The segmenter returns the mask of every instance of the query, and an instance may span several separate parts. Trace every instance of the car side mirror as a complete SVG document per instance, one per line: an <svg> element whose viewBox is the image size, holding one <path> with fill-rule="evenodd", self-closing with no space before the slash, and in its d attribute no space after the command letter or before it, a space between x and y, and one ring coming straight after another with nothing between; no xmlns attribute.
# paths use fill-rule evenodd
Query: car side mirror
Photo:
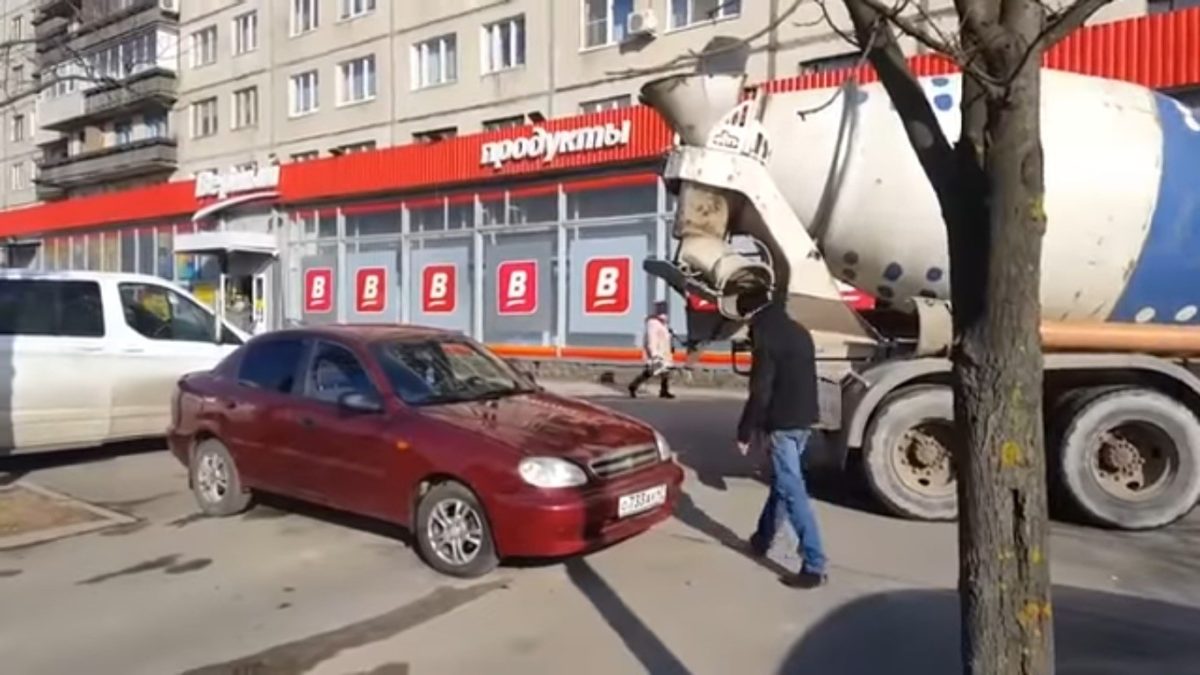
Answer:
<svg viewBox="0 0 1200 675"><path fill-rule="evenodd" d="M340 396L338 400L339 406L344 409L353 412L367 414L379 413L383 411L383 407L382 403L376 396L359 392L350 392Z"/></svg>

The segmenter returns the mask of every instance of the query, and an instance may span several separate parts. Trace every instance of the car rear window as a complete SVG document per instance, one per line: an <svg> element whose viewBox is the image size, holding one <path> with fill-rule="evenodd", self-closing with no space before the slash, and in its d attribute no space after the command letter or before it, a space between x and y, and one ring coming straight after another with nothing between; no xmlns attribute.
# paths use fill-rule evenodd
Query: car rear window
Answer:
<svg viewBox="0 0 1200 675"><path fill-rule="evenodd" d="M291 394L295 386L295 380L304 351L304 341L297 339L276 339L247 345L241 360L238 376L239 382L265 390Z"/></svg>
<svg viewBox="0 0 1200 675"><path fill-rule="evenodd" d="M0 279L0 335L27 335L73 337L103 337L105 333L103 309L99 284L93 281L73 281L21 279Z"/></svg>

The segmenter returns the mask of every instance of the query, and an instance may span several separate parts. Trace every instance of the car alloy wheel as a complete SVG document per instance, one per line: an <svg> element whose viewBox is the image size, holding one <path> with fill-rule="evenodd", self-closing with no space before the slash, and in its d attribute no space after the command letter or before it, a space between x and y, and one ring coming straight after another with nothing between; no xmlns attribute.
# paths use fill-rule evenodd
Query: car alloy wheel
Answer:
<svg viewBox="0 0 1200 675"><path fill-rule="evenodd" d="M245 511L251 504L252 494L243 484L236 463L226 447L217 439L207 439L197 445L192 456L190 467L191 473L190 478L191 486L198 504L203 513L210 516L231 516Z"/></svg>
<svg viewBox="0 0 1200 675"><path fill-rule="evenodd" d="M199 494L208 502L212 504L218 504L223 500L229 489L229 470L223 458L215 453L206 453L199 460L196 477Z"/></svg>
<svg viewBox="0 0 1200 675"><path fill-rule="evenodd" d="M484 536L484 527L482 518L478 512L461 499L445 499L435 506L430 516L428 524L428 537L435 555L448 564L459 567L469 565L481 552Z"/></svg>

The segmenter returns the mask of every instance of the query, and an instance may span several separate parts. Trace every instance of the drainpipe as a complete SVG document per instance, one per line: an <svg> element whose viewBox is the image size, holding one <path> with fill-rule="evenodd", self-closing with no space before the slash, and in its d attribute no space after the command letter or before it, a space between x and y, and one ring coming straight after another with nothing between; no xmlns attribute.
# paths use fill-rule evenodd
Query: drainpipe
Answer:
<svg viewBox="0 0 1200 675"><path fill-rule="evenodd" d="M555 12L556 0L546 0L547 7L548 29L546 33L548 41L548 87L546 119L554 118L556 114L554 107L555 103L556 77L556 37Z"/></svg>

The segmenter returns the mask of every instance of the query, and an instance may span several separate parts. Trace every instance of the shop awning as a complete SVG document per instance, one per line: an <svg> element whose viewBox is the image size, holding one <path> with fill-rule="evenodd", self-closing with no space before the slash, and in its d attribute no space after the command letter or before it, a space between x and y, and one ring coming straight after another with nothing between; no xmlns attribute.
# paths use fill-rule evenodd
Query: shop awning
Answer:
<svg viewBox="0 0 1200 675"><path fill-rule="evenodd" d="M267 190L233 196L207 205L197 210L192 217L192 222L198 222L209 218L222 211L245 203L275 199L279 197L278 191L272 190Z"/></svg>
<svg viewBox="0 0 1200 675"><path fill-rule="evenodd" d="M174 252L178 254L203 255L208 254L219 255L235 253L255 254L276 257L279 253L276 235L268 233L240 231L205 231L193 233L180 233L175 237Z"/></svg>

